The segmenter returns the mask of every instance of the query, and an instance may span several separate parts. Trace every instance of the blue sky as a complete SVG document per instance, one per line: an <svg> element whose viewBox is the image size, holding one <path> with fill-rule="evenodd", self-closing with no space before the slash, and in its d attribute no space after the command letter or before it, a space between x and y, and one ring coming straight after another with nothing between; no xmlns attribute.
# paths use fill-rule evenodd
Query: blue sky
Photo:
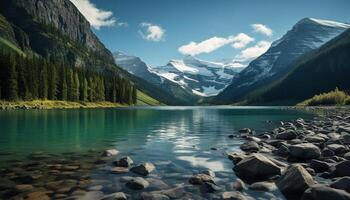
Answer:
<svg viewBox="0 0 350 200"><path fill-rule="evenodd" d="M234 59L247 62L267 49L270 43L279 38L299 20L305 17L310 17L333 20L343 22L350 22L350 0L295 0L291 1L273 0L190 0L71 0L94 26L93 30L107 48L113 52L118 50L129 54L138 56L150 65L164 65L171 59L180 59L186 54L190 54L202 59L214 61L224 59Z"/></svg>

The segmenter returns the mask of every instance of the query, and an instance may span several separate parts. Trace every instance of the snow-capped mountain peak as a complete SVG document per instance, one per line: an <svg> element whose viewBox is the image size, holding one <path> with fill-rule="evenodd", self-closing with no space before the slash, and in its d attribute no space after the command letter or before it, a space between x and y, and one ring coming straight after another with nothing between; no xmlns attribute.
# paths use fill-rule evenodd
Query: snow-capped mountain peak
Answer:
<svg viewBox="0 0 350 200"><path fill-rule="evenodd" d="M332 39L339 35L347 29L350 28L349 24L342 23L328 20L324 20L312 18L304 18L298 22L281 38L273 42L269 49L262 55L253 61L241 72L233 78L231 85L226 88L217 98L220 99L228 99L232 100L236 98L240 98L257 89L268 84L289 72L290 69L293 65L301 56L318 48Z"/></svg>
<svg viewBox="0 0 350 200"><path fill-rule="evenodd" d="M192 91L194 94L202 96L212 96L216 95L226 87L230 83L233 76L243 69L240 67L236 68L234 64L230 63L225 63L205 61L192 56L187 56L180 60L170 60L167 65L151 68L152 72L156 73L161 76L182 86L182 87Z"/></svg>
<svg viewBox="0 0 350 200"><path fill-rule="evenodd" d="M318 25L331 27L338 28L350 28L350 24L339 22L328 20L312 18L305 18L301 20L295 25L304 24L314 24Z"/></svg>

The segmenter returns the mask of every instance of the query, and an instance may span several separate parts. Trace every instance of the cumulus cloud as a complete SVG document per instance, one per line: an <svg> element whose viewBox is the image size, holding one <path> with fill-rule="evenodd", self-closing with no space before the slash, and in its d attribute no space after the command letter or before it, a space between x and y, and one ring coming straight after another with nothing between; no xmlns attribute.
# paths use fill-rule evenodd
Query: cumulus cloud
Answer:
<svg viewBox="0 0 350 200"><path fill-rule="evenodd" d="M243 48L247 46L249 43L254 41L254 38L251 37L244 33L239 33L238 35L231 38L228 38L233 41L233 42L232 46L237 49Z"/></svg>
<svg viewBox="0 0 350 200"><path fill-rule="evenodd" d="M84 16L89 22L91 26L98 30L102 27L108 27L113 26L116 24L116 20L113 16L113 12L109 11L102 10L97 8L94 4L89 1L91 0L70 0L78 9Z"/></svg>
<svg viewBox="0 0 350 200"><path fill-rule="evenodd" d="M232 47L237 48L243 48L255 39L243 33L241 33L235 36L230 36L227 38L219 37L215 36L205 40L198 43L194 42L193 41L189 43L178 48L179 52L185 55L191 55L193 56L204 53L209 53L214 51L226 45L231 44L232 44Z"/></svg>
<svg viewBox="0 0 350 200"><path fill-rule="evenodd" d="M273 35L273 33L272 29L271 29L265 25L261 24L252 24L251 27L253 28L254 32L260 33L264 35L269 36L269 37Z"/></svg>
<svg viewBox="0 0 350 200"><path fill-rule="evenodd" d="M243 62L248 62L258 57L267 51L271 45L271 42L265 41L260 41L255 45L251 47L249 47L241 51L235 58L237 60Z"/></svg>
<svg viewBox="0 0 350 200"><path fill-rule="evenodd" d="M139 31L140 35L145 39L151 41L155 41L157 42L163 40L165 35L165 31L161 26L157 25L156 25L149 23L143 22L145 23L141 23L140 25L142 29L142 30Z"/></svg>

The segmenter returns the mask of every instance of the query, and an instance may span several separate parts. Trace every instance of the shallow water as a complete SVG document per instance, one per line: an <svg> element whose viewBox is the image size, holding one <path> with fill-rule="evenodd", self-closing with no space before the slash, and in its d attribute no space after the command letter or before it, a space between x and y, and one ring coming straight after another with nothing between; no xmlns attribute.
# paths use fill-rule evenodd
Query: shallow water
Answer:
<svg viewBox="0 0 350 200"><path fill-rule="evenodd" d="M311 118L312 114L297 110L288 109L281 107L234 107L223 106L215 107L142 107L111 109L46 110L6 111L0 111L0 160L2 165L6 165L9 160L25 160L28 153L40 151L47 153L56 154L71 152L86 154L87 151L92 149L100 151L114 147L120 151L119 157L126 155L130 156L136 164L145 161L155 163L156 171L149 176L161 180L171 187L180 184L187 184L189 176L202 170L209 169L216 173L216 181L223 191L230 190L229 185L236 177L232 170L233 165L226 157L225 152L239 150L239 146L243 141L237 138L229 140L228 135L236 133L240 128L249 127L258 133L263 132L277 126L280 121L294 120L300 117L305 118ZM124 175L131 176L131 173L111 176L108 172L109 167L108 163L100 170L92 171L91 176L96 179L107 179L112 182ZM254 192L252 196L264 196L264 194ZM133 193L123 186L120 190ZM201 195L195 187L192 192ZM152 191L152 186L145 191ZM218 148L212 151L211 148Z"/></svg>

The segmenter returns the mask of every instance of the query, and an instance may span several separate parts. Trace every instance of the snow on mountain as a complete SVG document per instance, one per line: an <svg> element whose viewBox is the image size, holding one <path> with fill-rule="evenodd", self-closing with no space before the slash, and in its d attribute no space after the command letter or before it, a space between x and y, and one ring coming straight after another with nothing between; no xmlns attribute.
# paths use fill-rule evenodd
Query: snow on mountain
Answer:
<svg viewBox="0 0 350 200"><path fill-rule="evenodd" d="M186 89L191 90L194 94L202 96L212 96L216 95L224 89L231 81L234 76L243 69L241 66L235 68L235 64L230 63L212 62L201 60L196 58L192 56L187 56L182 60L171 60L168 64L164 66L160 66L151 68L151 71L173 82L178 84L182 87Z"/></svg>
<svg viewBox="0 0 350 200"><path fill-rule="evenodd" d="M273 42L269 49L262 55L253 61L243 70L237 75L233 77L231 85L226 88L217 98L220 101L229 100L233 100L237 98L241 98L250 92L258 88L268 84L289 72L290 69L297 60L303 55L319 47L337 36L343 32L348 28L350 28L349 24L325 20L310 18L304 18L294 25L291 30L286 33L282 38Z"/></svg>

